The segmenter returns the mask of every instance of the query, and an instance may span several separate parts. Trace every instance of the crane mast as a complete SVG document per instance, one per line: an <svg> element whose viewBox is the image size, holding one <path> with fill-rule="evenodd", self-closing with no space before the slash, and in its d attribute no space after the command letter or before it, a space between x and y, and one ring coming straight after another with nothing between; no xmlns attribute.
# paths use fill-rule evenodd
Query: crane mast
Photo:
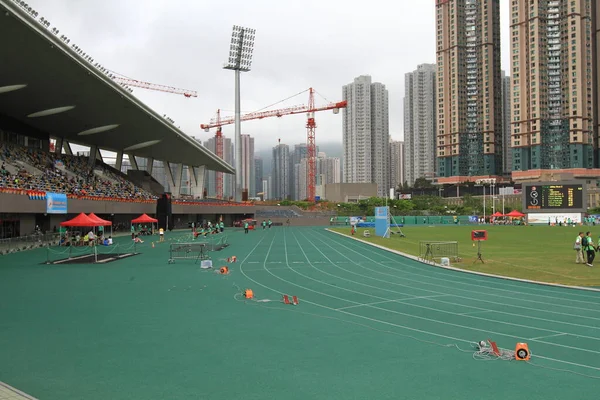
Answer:
<svg viewBox="0 0 600 400"><path fill-rule="evenodd" d="M307 196L309 202L316 202L316 143L315 136L316 124L314 116L314 111L307 112L307 122L306 126L307 130L307 180L306 184L307 188ZM313 88L309 88L309 102L308 107L311 111L315 109L314 102L314 92Z"/></svg>

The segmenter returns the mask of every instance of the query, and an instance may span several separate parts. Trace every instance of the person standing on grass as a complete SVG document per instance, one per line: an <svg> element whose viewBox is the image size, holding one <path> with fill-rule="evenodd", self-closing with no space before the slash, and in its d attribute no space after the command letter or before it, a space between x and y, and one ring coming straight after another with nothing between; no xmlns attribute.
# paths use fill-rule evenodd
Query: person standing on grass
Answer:
<svg viewBox="0 0 600 400"><path fill-rule="evenodd" d="M590 267L592 267L595 256L595 252L596 250L594 246L592 238L589 231L588 231L582 241L582 246L585 250L587 254L587 261L586 265Z"/></svg>
<svg viewBox="0 0 600 400"><path fill-rule="evenodd" d="M576 252L576 262L577 264L581 263L585 263L584 252L582 244L583 239L584 235L584 232L580 232L577 236L574 244L574 248Z"/></svg>

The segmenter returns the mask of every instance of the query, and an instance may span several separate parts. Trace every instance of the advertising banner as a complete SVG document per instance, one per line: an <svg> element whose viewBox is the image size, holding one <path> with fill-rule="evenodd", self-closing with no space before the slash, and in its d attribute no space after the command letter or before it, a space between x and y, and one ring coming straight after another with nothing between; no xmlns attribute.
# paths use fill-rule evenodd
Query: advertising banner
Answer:
<svg viewBox="0 0 600 400"><path fill-rule="evenodd" d="M66 194L61 193L57 193L47 192L46 195L47 208L46 213L49 214L67 214L67 198Z"/></svg>

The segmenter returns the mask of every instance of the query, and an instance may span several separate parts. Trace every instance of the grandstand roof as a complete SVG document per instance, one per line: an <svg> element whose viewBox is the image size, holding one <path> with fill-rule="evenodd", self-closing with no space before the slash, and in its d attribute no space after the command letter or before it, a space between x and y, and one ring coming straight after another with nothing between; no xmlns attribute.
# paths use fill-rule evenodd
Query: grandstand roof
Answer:
<svg viewBox="0 0 600 400"><path fill-rule="evenodd" d="M166 120L79 55L59 37L44 27L15 3L7 0L0 0L0 39L2 54L0 65L0 112L23 123L48 133L53 137L63 137L70 142L89 146L96 145L102 149L120 151L137 156L194 166L205 165L207 169L233 173L233 168ZM3 93L3 88L15 85L27 85L20 89ZM62 111L51 115L49 110Z"/></svg>

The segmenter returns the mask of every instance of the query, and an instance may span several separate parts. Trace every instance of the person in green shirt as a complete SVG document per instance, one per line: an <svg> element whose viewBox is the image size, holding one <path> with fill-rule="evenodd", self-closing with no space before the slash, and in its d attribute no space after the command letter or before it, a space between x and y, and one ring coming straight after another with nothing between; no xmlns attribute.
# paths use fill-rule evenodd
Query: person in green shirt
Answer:
<svg viewBox="0 0 600 400"><path fill-rule="evenodd" d="M264 219L262 222L262 227L264 231L266 228L266 222Z"/></svg>
<svg viewBox="0 0 600 400"><path fill-rule="evenodd" d="M268 221L268 225L269 229L270 229L272 225L272 222L269 218Z"/></svg>
<svg viewBox="0 0 600 400"><path fill-rule="evenodd" d="M244 221L244 229L246 235L249 231L249 225L247 221Z"/></svg>
<svg viewBox="0 0 600 400"><path fill-rule="evenodd" d="M587 254L587 261L586 265L590 267L594 266L593 265L593 260L594 262L596 248L594 247L594 243L592 238L590 234L590 232L586 232L586 236L583 238L584 242L582 246L585 250Z"/></svg>

